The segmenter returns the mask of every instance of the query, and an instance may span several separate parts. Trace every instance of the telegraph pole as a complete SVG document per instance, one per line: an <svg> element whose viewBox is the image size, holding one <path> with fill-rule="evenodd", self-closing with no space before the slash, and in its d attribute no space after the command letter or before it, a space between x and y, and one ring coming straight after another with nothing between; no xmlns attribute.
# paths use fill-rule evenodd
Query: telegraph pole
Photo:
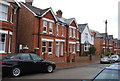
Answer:
<svg viewBox="0 0 120 81"><path fill-rule="evenodd" d="M107 48L106 50L107 44L107 40L106 42L107 38L107 23L108 23L106 19L105 24L105 50L104 55L107 51Z"/></svg>

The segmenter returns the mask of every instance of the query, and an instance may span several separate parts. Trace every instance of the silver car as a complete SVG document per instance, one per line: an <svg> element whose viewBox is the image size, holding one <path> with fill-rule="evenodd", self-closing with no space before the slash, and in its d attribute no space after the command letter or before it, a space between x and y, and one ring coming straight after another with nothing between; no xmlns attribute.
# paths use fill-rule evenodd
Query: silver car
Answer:
<svg viewBox="0 0 120 81"><path fill-rule="evenodd" d="M103 63L112 63L116 61L112 58L110 57L104 57L100 59L100 63L102 64Z"/></svg>
<svg viewBox="0 0 120 81"><path fill-rule="evenodd" d="M120 64L118 63L114 64L113 64L107 67L106 67L99 72L92 80L93 81L120 81Z"/></svg>

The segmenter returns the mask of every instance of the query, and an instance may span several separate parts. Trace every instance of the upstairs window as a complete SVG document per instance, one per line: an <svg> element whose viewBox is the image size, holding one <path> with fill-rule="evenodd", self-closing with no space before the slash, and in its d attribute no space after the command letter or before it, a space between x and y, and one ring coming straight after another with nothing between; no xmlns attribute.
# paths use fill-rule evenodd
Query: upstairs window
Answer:
<svg viewBox="0 0 120 81"><path fill-rule="evenodd" d="M6 43L5 45L6 38L6 35L5 34L1 34L0 32L0 53L6 52L5 51L5 47Z"/></svg>
<svg viewBox="0 0 120 81"><path fill-rule="evenodd" d="M58 35L59 31L59 24L56 24L56 35Z"/></svg>
<svg viewBox="0 0 120 81"><path fill-rule="evenodd" d="M76 32L74 28L73 30L73 38L76 38L75 34L76 36Z"/></svg>
<svg viewBox="0 0 120 81"><path fill-rule="evenodd" d="M72 37L72 28L70 28L70 37Z"/></svg>
<svg viewBox="0 0 120 81"><path fill-rule="evenodd" d="M43 23L43 33L47 33L47 21L44 20Z"/></svg>
<svg viewBox="0 0 120 81"><path fill-rule="evenodd" d="M52 34L53 30L53 23L51 21L49 24L49 34Z"/></svg>
<svg viewBox="0 0 120 81"><path fill-rule="evenodd" d="M62 25L62 36L64 36L64 25Z"/></svg>
<svg viewBox="0 0 120 81"><path fill-rule="evenodd" d="M8 6L0 3L0 20L7 21L8 13Z"/></svg>

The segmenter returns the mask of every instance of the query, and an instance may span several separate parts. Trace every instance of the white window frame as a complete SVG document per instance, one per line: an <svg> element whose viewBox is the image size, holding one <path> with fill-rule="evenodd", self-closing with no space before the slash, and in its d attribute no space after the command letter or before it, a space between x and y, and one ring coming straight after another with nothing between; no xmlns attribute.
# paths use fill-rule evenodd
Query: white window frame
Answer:
<svg viewBox="0 0 120 81"><path fill-rule="evenodd" d="M89 51L89 45L85 44L87 45L84 45L84 51L86 51L86 52ZM85 49L86 46L86 50Z"/></svg>
<svg viewBox="0 0 120 81"><path fill-rule="evenodd" d="M6 34L5 33L1 33L1 34L5 34L5 41L3 42L0 41L1 44L4 43L4 50L0 50L0 53L7 53L5 52L6 44ZM0 40L2 38L0 35Z"/></svg>
<svg viewBox="0 0 120 81"><path fill-rule="evenodd" d="M62 36L64 36L64 25L62 25Z"/></svg>
<svg viewBox="0 0 120 81"><path fill-rule="evenodd" d="M76 34L75 30L77 29L73 29L73 38L76 38L75 34L76 36Z"/></svg>
<svg viewBox="0 0 120 81"><path fill-rule="evenodd" d="M48 43L48 54L51 55L53 51L53 42L51 41L48 42L50 43L51 42L52 45L51 46L50 48ZM51 52L49 52L49 49L51 49Z"/></svg>
<svg viewBox="0 0 120 81"><path fill-rule="evenodd" d="M70 29L69 34L70 36L68 37L72 37L72 28L68 28Z"/></svg>
<svg viewBox="0 0 120 81"><path fill-rule="evenodd" d="M61 42L61 49L60 56L63 56L64 54L64 42Z"/></svg>
<svg viewBox="0 0 120 81"><path fill-rule="evenodd" d="M57 22L56 27L56 34L58 37L59 29L59 24Z"/></svg>
<svg viewBox="0 0 120 81"><path fill-rule="evenodd" d="M49 34L53 34L53 22L49 22Z"/></svg>
<svg viewBox="0 0 120 81"><path fill-rule="evenodd" d="M46 45L47 47L47 42L46 41L42 41L42 56L45 52L46 53L46 48L47 50ZM43 47L45 47L45 51L44 53L43 51ZM45 46L43 46L43 42L45 42Z"/></svg>
<svg viewBox="0 0 120 81"><path fill-rule="evenodd" d="M11 10L10 22L11 23L13 23L13 11Z"/></svg>
<svg viewBox="0 0 120 81"><path fill-rule="evenodd" d="M8 18L8 4L5 4L3 1L3 4L0 0L0 7L3 8L3 6L6 6L7 8L6 12L3 11L3 9L0 9L0 14L2 18L0 18L0 20L5 21L9 21L7 20ZM4 20L3 18L3 14L5 14Z"/></svg>
<svg viewBox="0 0 120 81"><path fill-rule="evenodd" d="M9 45L8 52L11 53L11 45L12 37L13 36L9 35Z"/></svg>
<svg viewBox="0 0 120 81"><path fill-rule="evenodd" d="M48 23L46 20L43 20L43 29L43 33L47 33L47 29ZM45 27L46 29L45 31L44 29Z"/></svg>
<svg viewBox="0 0 120 81"><path fill-rule="evenodd" d="M80 45L81 44L77 43L77 51L80 51Z"/></svg>
<svg viewBox="0 0 120 81"><path fill-rule="evenodd" d="M69 52L72 53L73 51L73 44L70 44L69 47Z"/></svg>

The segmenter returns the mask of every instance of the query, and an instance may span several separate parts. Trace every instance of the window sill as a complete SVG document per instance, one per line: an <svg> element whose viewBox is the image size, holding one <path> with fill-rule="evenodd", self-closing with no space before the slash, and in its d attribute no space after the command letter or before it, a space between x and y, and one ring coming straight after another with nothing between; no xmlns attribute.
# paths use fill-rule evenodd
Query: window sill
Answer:
<svg viewBox="0 0 120 81"><path fill-rule="evenodd" d="M49 34L54 34L51 32L49 32Z"/></svg>
<svg viewBox="0 0 120 81"><path fill-rule="evenodd" d="M7 52L1 51L0 52L1 53L5 53Z"/></svg>
<svg viewBox="0 0 120 81"><path fill-rule="evenodd" d="M53 53L52 52L48 52L48 55L52 55Z"/></svg>
<svg viewBox="0 0 120 81"><path fill-rule="evenodd" d="M44 31L42 32L47 34L47 31Z"/></svg>
<svg viewBox="0 0 120 81"><path fill-rule="evenodd" d="M0 21L4 21L8 22L8 21L4 19L0 19Z"/></svg>

